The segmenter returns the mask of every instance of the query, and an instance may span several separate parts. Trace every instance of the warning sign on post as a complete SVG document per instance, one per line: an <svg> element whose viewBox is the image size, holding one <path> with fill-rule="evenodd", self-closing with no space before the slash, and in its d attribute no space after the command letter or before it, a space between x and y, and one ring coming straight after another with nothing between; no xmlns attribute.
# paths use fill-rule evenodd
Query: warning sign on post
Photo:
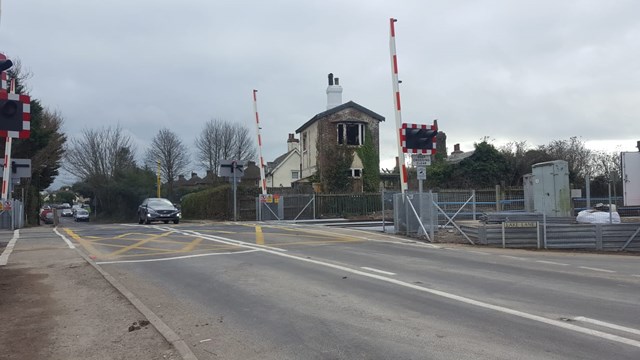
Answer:
<svg viewBox="0 0 640 360"><path fill-rule="evenodd" d="M420 166L430 166L431 164L431 157L430 155L422 154L412 154L412 164L417 167Z"/></svg>

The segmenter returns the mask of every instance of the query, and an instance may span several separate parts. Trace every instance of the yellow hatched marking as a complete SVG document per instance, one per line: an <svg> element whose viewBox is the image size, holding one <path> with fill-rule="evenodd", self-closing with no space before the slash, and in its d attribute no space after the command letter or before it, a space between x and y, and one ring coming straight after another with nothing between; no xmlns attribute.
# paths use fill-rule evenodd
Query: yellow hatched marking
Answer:
<svg viewBox="0 0 640 360"><path fill-rule="evenodd" d="M157 253L150 253L128 254L124 254L119 256L118 258L135 258L144 257L161 256L165 256L175 254L182 254L185 252L179 251L171 251L173 252ZM194 253L207 253L208 249L195 249L191 252ZM236 247L229 247L229 250L235 250L242 251ZM224 249L219 249L222 250L226 250Z"/></svg>
<svg viewBox="0 0 640 360"><path fill-rule="evenodd" d="M342 240L338 240L316 241L312 241L294 242L280 243L276 245L272 245L270 246L279 247L283 247L293 245L320 245L324 244L343 243L352 243L363 242L366 240L358 240L344 239L340 239Z"/></svg>
<svg viewBox="0 0 640 360"><path fill-rule="evenodd" d="M195 247L199 245L203 240L202 238L196 238L181 249L180 252L188 252L193 251Z"/></svg>
<svg viewBox="0 0 640 360"><path fill-rule="evenodd" d="M116 251L109 254L108 255L109 258L111 258L136 248L147 243L148 242L153 241L158 238L166 236L172 233L173 233L173 231L169 231L161 234L154 235L146 239L139 241L138 242L128 246L124 247L119 250Z"/></svg>
<svg viewBox="0 0 640 360"><path fill-rule="evenodd" d="M260 245L264 245L264 236L262 232L262 227L260 226L255 226L255 232L256 240L256 244Z"/></svg>
<svg viewBox="0 0 640 360"><path fill-rule="evenodd" d="M331 236L340 239L348 239L348 238L361 240L359 238L352 236L340 234L332 235L325 234L325 232L330 232L327 230L323 230L322 232L311 230L312 229L295 228L273 225L269 225L266 227L277 229L293 232L300 233L306 233L315 236L323 236L327 237ZM298 236L304 236L299 234L295 234Z"/></svg>
<svg viewBox="0 0 640 360"><path fill-rule="evenodd" d="M136 232L131 232L133 233L127 233L119 235L115 237L112 238L114 239L118 239L126 237L132 235L139 235L143 236L148 235L148 234Z"/></svg>
<svg viewBox="0 0 640 360"><path fill-rule="evenodd" d="M92 243L84 239L70 229L68 228L64 228L65 232L73 239L81 245L88 251L90 255L96 256L96 258L98 258L102 255L101 252L96 249L92 244Z"/></svg>

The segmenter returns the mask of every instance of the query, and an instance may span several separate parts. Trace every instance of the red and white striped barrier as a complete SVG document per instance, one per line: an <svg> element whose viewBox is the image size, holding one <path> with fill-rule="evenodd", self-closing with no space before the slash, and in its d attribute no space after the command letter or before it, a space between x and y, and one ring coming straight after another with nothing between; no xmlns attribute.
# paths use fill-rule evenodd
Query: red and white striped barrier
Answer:
<svg viewBox="0 0 640 360"><path fill-rule="evenodd" d="M408 176L406 166L405 158L402 146L402 128L401 107L398 74L398 65L395 41L395 30L394 25L397 19L391 18L390 21L390 44L391 66L392 77L393 95L395 110L395 115L396 127L398 134L398 153L400 176L401 181L400 184L402 193L406 192L408 188L407 180Z"/></svg>

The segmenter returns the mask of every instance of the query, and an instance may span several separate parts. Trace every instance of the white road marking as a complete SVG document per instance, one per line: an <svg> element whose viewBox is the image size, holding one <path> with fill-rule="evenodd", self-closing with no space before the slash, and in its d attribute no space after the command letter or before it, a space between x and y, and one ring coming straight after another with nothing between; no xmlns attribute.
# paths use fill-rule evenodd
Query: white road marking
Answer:
<svg viewBox="0 0 640 360"><path fill-rule="evenodd" d="M491 255L491 254L484 252L472 250L466 250L466 252L472 253L480 255Z"/></svg>
<svg viewBox="0 0 640 360"><path fill-rule="evenodd" d="M501 257L517 260L524 261L528 261L529 259L524 258L515 256L505 255L498 255Z"/></svg>
<svg viewBox="0 0 640 360"><path fill-rule="evenodd" d="M589 323L617 330L634 334L639 335L640 335L640 330L633 328L626 327L590 318L579 316L581 317L575 317L573 320Z"/></svg>
<svg viewBox="0 0 640 360"><path fill-rule="evenodd" d="M635 340L612 334L579 326L563 321L528 313L502 306L495 305L439 290L431 288L420 286L395 279L339 265L276 251L281 249L272 249L262 248L246 243L238 244L238 241L218 236L210 236L198 233L194 231L190 231L190 233L182 232L183 234L193 236L206 237L213 241L228 244L234 244L278 256L322 266L370 278L397 285L449 299L470 305L495 311L542 323L564 329L608 340L613 341L640 348L640 341ZM155 227L159 230L166 230L160 227Z"/></svg>
<svg viewBox="0 0 640 360"><path fill-rule="evenodd" d="M103 261L97 262L95 263L101 265L106 264L133 263L153 262L192 258L218 255L228 255L249 253L259 251L258 249L252 249L254 250L249 250L233 252L216 253L200 254L188 255L173 257L163 258L149 259L131 260Z"/></svg>
<svg viewBox="0 0 640 360"><path fill-rule="evenodd" d="M9 257L12 252L19 237L19 231L17 228L14 232L13 236L9 242L0 256L0 266L4 266L7 265Z"/></svg>
<svg viewBox="0 0 640 360"><path fill-rule="evenodd" d="M59 232L58 231L56 226L54 229L54 232L63 239L70 249L74 249L75 247L71 241L69 239Z"/></svg>
<svg viewBox="0 0 640 360"><path fill-rule="evenodd" d="M564 266L568 266L570 264L556 262L552 261L538 260L536 260L537 263L541 263L548 264Z"/></svg>
<svg viewBox="0 0 640 360"><path fill-rule="evenodd" d="M387 275L396 275L396 273L390 272L385 271L373 268L367 267L361 267L361 269L369 270L370 271L379 273Z"/></svg>
<svg viewBox="0 0 640 360"><path fill-rule="evenodd" d="M640 275L634 274L630 276L636 277L640 277Z"/></svg>
<svg viewBox="0 0 640 360"><path fill-rule="evenodd" d="M196 237L200 237L206 240L223 243L229 245L235 245L241 247L252 249L263 250L277 251L282 252L287 252L287 250L279 248L263 245L247 243L247 242L232 239L224 238L219 236L213 235L203 234L193 230L181 230L174 228L158 226L150 226L153 228L163 231L172 231L183 235Z"/></svg>
<svg viewBox="0 0 640 360"><path fill-rule="evenodd" d="M495 305L439 290L421 286L392 278L370 273L340 265L325 262L313 259L275 251L267 249L259 249L263 252L295 260L318 265L374 279L438 296L481 308L484 308L538 322L564 329L597 337L608 340L613 341L640 348L640 341L635 340L612 334L579 326L559 320L547 318L502 306ZM217 240L223 243L230 242L234 240L216 236ZM193 236L202 236L202 234L198 234L194 232Z"/></svg>
<svg viewBox="0 0 640 360"><path fill-rule="evenodd" d="M588 267L583 266L579 266L579 268L595 271L610 273L615 273L616 271L604 269Z"/></svg>

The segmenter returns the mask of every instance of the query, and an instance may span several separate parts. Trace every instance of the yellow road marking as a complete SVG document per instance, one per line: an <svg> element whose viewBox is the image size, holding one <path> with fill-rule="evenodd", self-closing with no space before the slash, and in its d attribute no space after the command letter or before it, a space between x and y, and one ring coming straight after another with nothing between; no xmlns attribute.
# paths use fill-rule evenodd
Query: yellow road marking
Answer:
<svg viewBox="0 0 640 360"><path fill-rule="evenodd" d="M121 249L111 253L107 255L110 258L114 257L128 251L136 248L146 243L173 233L173 231L169 231L161 234L154 235L148 238L137 242L137 243L121 248Z"/></svg>
<svg viewBox="0 0 640 360"><path fill-rule="evenodd" d="M96 256L96 258L99 258L102 254L88 241L84 239L70 229L68 228L64 228L65 232L73 239L79 243L81 245L88 251L90 255Z"/></svg>
<svg viewBox="0 0 640 360"><path fill-rule="evenodd" d="M256 244L260 245L264 245L264 236L262 232L262 227L260 226L255 226L255 232L256 240Z"/></svg>
<svg viewBox="0 0 640 360"><path fill-rule="evenodd" d="M295 236L301 237L301 236L324 237L330 237L338 239L356 239L360 240L362 239L352 236L340 234L331 235L325 234L329 230L316 231L308 229L298 228L294 228L282 226L274 225L266 225L265 227L283 230L296 233ZM309 235L299 234L301 233L305 233Z"/></svg>
<svg viewBox="0 0 640 360"><path fill-rule="evenodd" d="M202 238L196 238L181 249L180 252L188 252L193 251L194 248L200 244L203 240Z"/></svg>

